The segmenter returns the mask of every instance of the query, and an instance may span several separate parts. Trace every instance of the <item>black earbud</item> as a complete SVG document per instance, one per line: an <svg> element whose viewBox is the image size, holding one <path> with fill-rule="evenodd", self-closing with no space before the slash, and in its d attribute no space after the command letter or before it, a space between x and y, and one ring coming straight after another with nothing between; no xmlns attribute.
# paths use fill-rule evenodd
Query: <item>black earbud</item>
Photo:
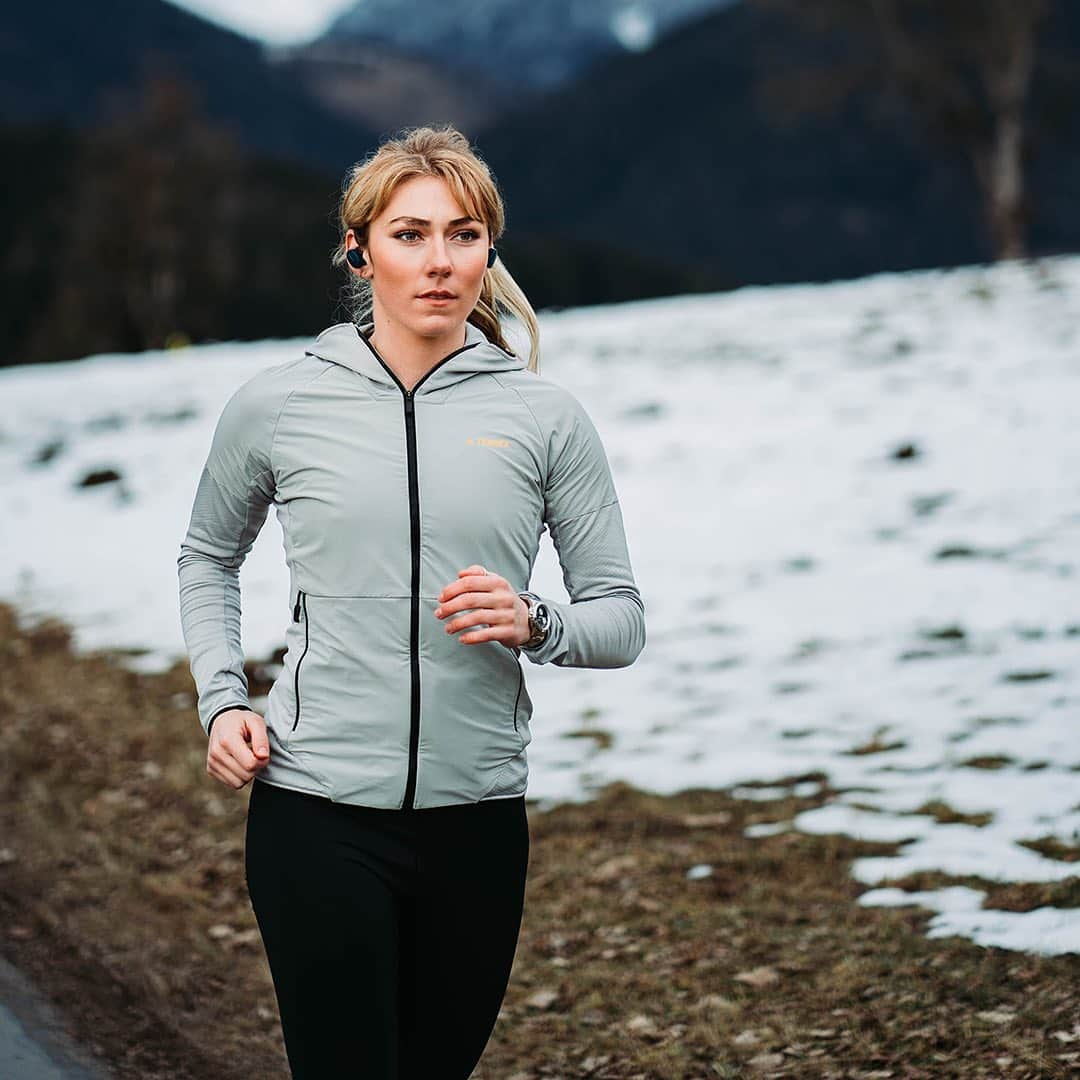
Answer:
<svg viewBox="0 0 1080 1080"><path fill-rule="evenodd" d="M487 266L490 268L494 263L496 259L497 255L497 249L494 247L490 247L488 253Z"/></svg>

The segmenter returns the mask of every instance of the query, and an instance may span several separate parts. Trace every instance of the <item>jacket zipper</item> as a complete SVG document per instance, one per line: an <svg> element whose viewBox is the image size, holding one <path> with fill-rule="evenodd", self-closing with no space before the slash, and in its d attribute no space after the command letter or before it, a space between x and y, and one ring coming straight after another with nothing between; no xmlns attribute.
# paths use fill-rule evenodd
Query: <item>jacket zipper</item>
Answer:
<svg viewBox="0 0 1080 1080"><path fill-rule="evenodd" d="M297 593L297 599L293 612L293 619L295 623L300 621L302 609L305 628L305 644L303 652L297 661L294 676L295 717L291 731L295 731L300 718L300 703L299 682L300 666L309 648L309 626L306 608L306 595L302 589Z"/></svg>
<svg viewBox="0 0 1080 1080"><path fill-rule="evenodd" d="M420 526L414 403L413 398L414 390L404 390L404 406L407 446L411 539L411 611L410 634L411 672L411 714L408 776L404 798L404 807L409 810L414 808L417 769L420 715L419 626L420 550Z"/></svg>
<svg viewBox="0 0 1080 1080"><path fill-rule="evenodd" d="M410 389L406 389L394 372L364 335L357 329L358 336L368 347L402 393L407 447L412 558L411 563L411 622L410 626L411 704L409 763L407 780L403 803L403 809L414 809L418 756L420 717L419 622L420 562L420 521L414 401L414 396L419 386L444 364L462 352L475 347L479 342L473 342L451 352L436 364Z"/></svg>

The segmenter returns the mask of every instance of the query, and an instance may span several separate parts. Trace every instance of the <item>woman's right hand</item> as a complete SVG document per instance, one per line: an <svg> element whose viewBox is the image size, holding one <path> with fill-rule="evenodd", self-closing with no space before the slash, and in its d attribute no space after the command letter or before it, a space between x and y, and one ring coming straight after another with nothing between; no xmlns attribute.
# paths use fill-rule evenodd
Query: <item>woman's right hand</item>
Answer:
<svg viewBox="0 0 1080 1080"><path fill-rule="evenodd" d="M269 763L269 747L264 718L256 712L244 709L231 709L218 715L213 721L207 755L207 774L236 789L241 788Z"/></svg>

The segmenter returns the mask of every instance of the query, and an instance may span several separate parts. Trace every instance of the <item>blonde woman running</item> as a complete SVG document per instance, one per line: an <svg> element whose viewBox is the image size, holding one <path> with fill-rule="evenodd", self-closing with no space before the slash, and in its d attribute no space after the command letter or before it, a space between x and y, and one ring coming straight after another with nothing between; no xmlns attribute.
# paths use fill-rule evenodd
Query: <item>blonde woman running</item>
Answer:
<svg viewBox="0 0 1080 1080"><path fill-rule="evenodd" d="M504 228L504 205L488 169L462 134L449 127L405 130L354 168L343 187L336 263L348 271L351 319L325 329L300 356L259 372L234 391L217 424L178 560L181 619L208 745L207 772L235 790L251 781L244 854L247 886L273 979L292 1076L306 1080L467 1080L490 1037L508 982L522 918L529 845L525 800L532 707L521 662L602 668L629 666L645 645L644 604L633 577L618 499L600 437L586 412L570 391L538 375L538 320L493 247ZM270 690L264 717L250 708L241 647L238 572L273 504L282 527L290 590L283 669ZM527 587L545 523L559 556L570 603L537 597ZM499 318L516 315L531 338L528 363L509 348Z"/></svg>

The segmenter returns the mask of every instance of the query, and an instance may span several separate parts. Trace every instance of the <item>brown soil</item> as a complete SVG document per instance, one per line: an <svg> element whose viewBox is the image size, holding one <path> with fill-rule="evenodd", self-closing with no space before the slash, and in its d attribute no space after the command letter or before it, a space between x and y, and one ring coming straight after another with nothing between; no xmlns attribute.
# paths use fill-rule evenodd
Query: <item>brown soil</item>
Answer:
<svg viewBox="0 0 1080 1080"><path fill-rule="evenodd" d="M589 804L530 809L531 857L523 927L504 1007L474 1080L569 1078L684 1080L749 1077L1050 1079L1080 1076L1080 955L1043 957L924 936L929 913L916 908L860 908L848 865L857 856L894 851L894 846L788 832L752 840L742 833L749 823L782 820L829 797L756 802L700 789L662 798L616 783ZM75 1037L111 1062L117 1078L221 1080L288 1077L272 983L243 881L243 827L249 788L236 792L209 777L187 664L158 675L132 673L114 653L73 654L67 627L53 620L20 631L11 608L0 604L0 741L5 797L0 807L0 950L42 987L69 1019ZM1044 903L1080 905L1080 876L1049 886L962 881L989 890L988 904L1015 910ZM687 878L696 863L713 867L709 877ZM263 691L252 667L252 693Z"/></svg>

